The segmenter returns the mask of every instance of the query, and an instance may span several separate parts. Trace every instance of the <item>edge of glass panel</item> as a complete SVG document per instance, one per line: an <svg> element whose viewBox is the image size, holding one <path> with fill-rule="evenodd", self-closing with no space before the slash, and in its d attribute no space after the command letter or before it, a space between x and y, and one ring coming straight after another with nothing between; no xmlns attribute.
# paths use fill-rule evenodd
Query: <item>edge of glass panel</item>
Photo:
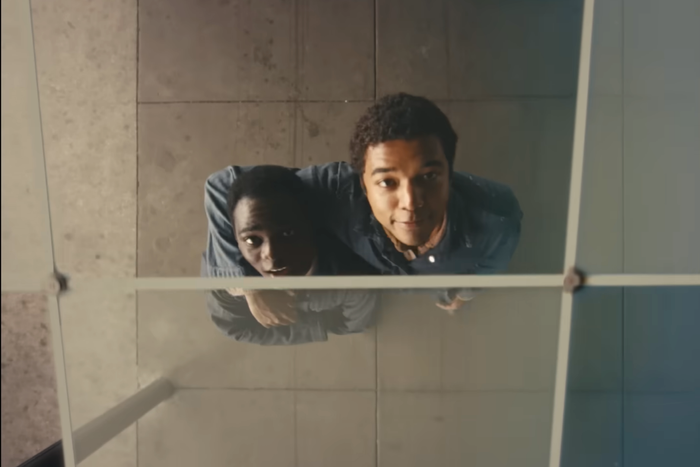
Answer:
<svg viewBox="0 0 700 467"><path fill-rule="evenodd" d="M23 28L27 39L27 53L29 65L29 86L33 89L28 94L30 107L29 112L31 124L31 148L34 160L36 187L41 208L43 245L40 246L44 249L43 261L41 266L48 282L55 268L55 264L46 167L44 151L40 101L37 72L31 5L31 0L22 1ZM61 439L65 466L74 467L75 463L72 423L71 419L63 340L61 325L59 299L56 294L46 294L48 315L50 321L51 339L56 380L62 439ZM3 291L7 285L26 292L32 291L45 292L41 284L23 284L19 278L10 277L7 282L3 277Z"/></svg>
<svg viewBox="0 0 700 467"><path fill-rule="evenodd" d="M568 211L565 249L564 272L575 266L576 261L582 185L589 88L593 22L594 0L584 0L580 47L576 105ZM567 380L573 298L573 294L563 290L562 294L555 379L550 446L549 467L560 467Z"/></svg>

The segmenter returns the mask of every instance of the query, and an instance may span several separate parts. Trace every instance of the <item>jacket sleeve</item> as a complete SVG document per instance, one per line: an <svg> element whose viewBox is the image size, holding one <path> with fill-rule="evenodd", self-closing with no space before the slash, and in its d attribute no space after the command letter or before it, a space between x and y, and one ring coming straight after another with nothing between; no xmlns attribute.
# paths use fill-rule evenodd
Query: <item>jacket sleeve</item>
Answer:
<svg viewBox="0 0 700 467"><path fill-rule="evenodd" d="M245 297L233 297L225 291L211 291L207 298L207 307L213 322L223 334L239 342L263 345L293 345L314 342L327 341L327 335L320 313L299 313L299 321L289 326L266 328L256 321L250 312Z"/></svg>
<svg viewBox="0 0 700 467"><path fill-rule="evenodd" d="M339 335L345 335L363 332L374 324L376 316L376 309L378 298L375 292L359 290L346 290L341 292L343 295L341 304L337 311L322 312L318 314L324 315L325 324L328 332Z"/></svg>

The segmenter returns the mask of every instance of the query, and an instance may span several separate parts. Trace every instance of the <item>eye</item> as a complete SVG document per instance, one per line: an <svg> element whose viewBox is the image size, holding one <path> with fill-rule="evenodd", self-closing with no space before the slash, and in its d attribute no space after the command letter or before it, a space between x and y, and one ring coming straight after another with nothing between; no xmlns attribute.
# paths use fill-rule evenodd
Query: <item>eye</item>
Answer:
<svg viewBox="0 0 700 467"><path fill-rule="evenodd" d="M438 174L434 172L432 172L425 174L424 177L425 180L433 180L437 178Z"/></svg>
<svg viewBox="0 0 700 467"><path fill-rule="evenodd" d="M394 180L390 179L385 179L383 180L381 180L378 184L380 187L387 188L395 187L396 183Z"/></svg>
<svg viewBox="0 0 700 467"><path fill-rule="evenodd" d="M290 229L283 231L282 234L283 237L291 237L295 235L295 231L293 229Z"/></svg>
<svg viewBox="0 0 700 467"><path fill-rule="evenodd" d="M261 243L260 237L252 236L244 239L245 243L251 246L255 247L259 246Z"/></svg>

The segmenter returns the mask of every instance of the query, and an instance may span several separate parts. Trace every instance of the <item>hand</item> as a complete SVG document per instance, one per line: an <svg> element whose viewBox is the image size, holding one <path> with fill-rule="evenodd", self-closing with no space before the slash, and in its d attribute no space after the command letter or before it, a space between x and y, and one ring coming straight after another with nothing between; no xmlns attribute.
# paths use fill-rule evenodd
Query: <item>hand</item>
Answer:
<svg viewBox="0 0 700 467"><path fill-rule="evenodd" d="M292 293L285 291L267 290L265 291L249 291L245 292L245 296L252 314L255 319L263 326L267 328L279 326L284 326L292 324L297 321L298 316L295 307L295 301Z"/></svg>
<svg viewBox="0 0 700 467"><path fill-rule="evenodd" d="M459 297L454 297L451 303L447 303L447 304L439 302L435 303L438 307L448 311L448 314L453 315L455 311L459 309L467 302Z"/></svg>

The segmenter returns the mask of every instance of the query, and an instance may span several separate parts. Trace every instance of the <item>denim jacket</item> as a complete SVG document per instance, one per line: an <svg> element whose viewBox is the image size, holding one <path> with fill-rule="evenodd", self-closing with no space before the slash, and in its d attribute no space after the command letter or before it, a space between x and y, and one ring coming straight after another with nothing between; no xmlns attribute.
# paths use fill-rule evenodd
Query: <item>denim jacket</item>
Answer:
<svg viewBox="0 0 700 467"><path fill-rule="evenodd" d="M321 225L382 274L491 274L505 271L518 243L522 216L518 201L509 187L470 174L453 172L448 205L446 234L435 247L412 261L407 260L395 247L373 215L357 173L345 162L335 162L301 169L296 172L308 188L308 202ZM250 168L231 166L211 175L205 184L205 208L209 223L207 249L204 256L208 276L229 277L250 275L237 244L227 212L226 201L228 190L238 174Z"/></svg>
<svg viewBox="0 0 700 467"><path fill-rule="evenodd" d="M377 298L376 292L363 290L327 290L295 291L295 301L298 320L292 325L268 328L264 328L253 316L244 296L233 296L223 289L209 292L207 299L207 308L214 324L227 336L237 341L262 345L290 345L326 341L329 333L340 335L359 333L371 326L374 321ZM318 254L312 275L375 275L377 271L334 238L319 231L316 236L316 243ZM244 260L241 266L248 276L260 275ZM202 276L208 276L208 267L205 255L202 259Z"/></svg>

